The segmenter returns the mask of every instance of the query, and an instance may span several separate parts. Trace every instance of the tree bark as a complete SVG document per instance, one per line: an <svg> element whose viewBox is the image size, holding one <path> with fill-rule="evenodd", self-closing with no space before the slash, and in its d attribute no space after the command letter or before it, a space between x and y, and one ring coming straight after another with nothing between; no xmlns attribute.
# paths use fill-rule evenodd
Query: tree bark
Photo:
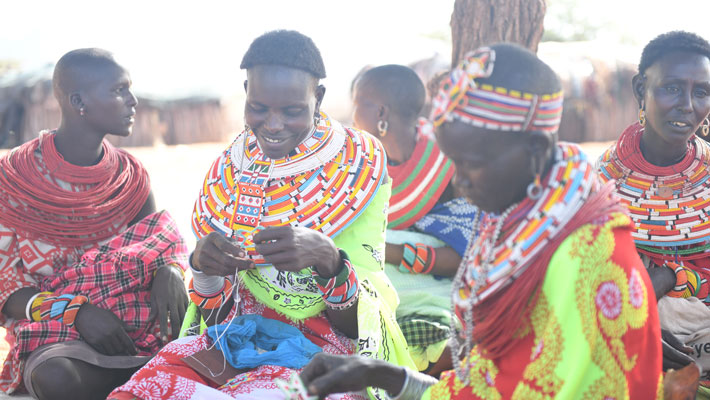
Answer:
<svg viewBox="0 0 710 400"><path fill-rule="evenodd" d="M450 23L452 31L452 65L456 65L466 53L484 45L489 45L501 42L511 42L516 43L535 52L543 33L543 22L546 9L545 0L456 0Z"/></svg>

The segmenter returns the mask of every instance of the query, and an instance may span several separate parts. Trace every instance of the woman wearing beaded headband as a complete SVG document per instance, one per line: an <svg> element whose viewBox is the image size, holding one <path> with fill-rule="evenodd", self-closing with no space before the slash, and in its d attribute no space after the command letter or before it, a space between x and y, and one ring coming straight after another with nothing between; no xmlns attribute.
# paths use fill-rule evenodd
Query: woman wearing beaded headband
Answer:
<svg viewBox="0 0 710 400"><path fill-rule="evenodd" d="M382 260L370 250L384 251L385 210L390 191L383 148L372 136L343 126L319 110L326 88L318 83L326 75L320 53L311 39L295 31L271 31L254 40L240 65L247 70L245 120L248 126L216 160L206 176L194 209L192 225L199 242L191 256L192 278L189 297L200 306L209 327L203 335L187 336L168 345L150 365L138 371L128 383L117 389L109 398L272 398L284 398L275 379L289 381L313 354L300 346L275 349L244 360L239 343L291 331L294 339L328 353L361 355L414 366L392 312L397 307L397 297L384 273ZM380 389L374 388L368 394L382 399ZM365 392L341 398L367 398ZM283 356L301 351L300 357ZM279 333L268 330L280 325ZM272 349L259 346L259 353Z"/></svg>
<svg viewBox="0 0 710 400"><path fill-rule="evenodd" d="M415 72L410 68L400 65L384 65L369 69L356 79L353 92L353 120L355 127L371 132L382 142L388 157L388 172L393 182L392 196L389 201L387 239L384 257L386 264L385 270L398 293L401 302L397 310L397 320L408 342L411 354L419 369L435 374L441 371L441 364L435 365L445 351L450 328L450 286L471 235L472 223L477 209L462 197L454 198L451 180L454 174L453 163L442 153L433 136L433 124L427 119L419 117L426 99L425 87ZM450 357L446 356L443 361L450 364Z"/></svg>
<svg viewBox="0 0 710 400"><path fill-rule="evenodd" d="M628 127L615 144L602 155L599 161L599 171L602 181L615 180L617 194L629 210L635 225L634 240L651 277L659 304L659 314L666 338L670 332L680 335L679 339L689 344L706 343L710 337L698 333L710 323L710 311L702 305L710 305L709 267L710 231L708 220L710 213L710 188L708 166L710 162L710 146L695 134L706 137L710 128L710 44L704 39L691 33L677 31L660 35L645 46L639 66L639 72L633 79L632 88L639 105L639 121ZM689 363L692 359L682 354L688 350L679 345L681 353L664 344L664 367L676 367ZM710 366L710 356L698 351L693 353L706 371Z"/></svg>
<svg viewBox="0 0 710 400"><path fill-rule="evenodd" d="M455 184L486 214L477 219L477 236L471 243L455 279L452 292L453 312L461 319L464 330L452 338L455 370L444 372L436 384L419 374L383 363L318 355L301 375L310 392L320 395L376 382L401 399L498 398L656 398L660 389L661 353L657 315L650 292L651 284L635 251L630 235L630 220L621 212L623 208L611 197L611 187L600 188L592 166L576 145L555 142L561 111L560 83L554 72L531 53L515 45L501 44L471 52L445 81L435 101L433 120L438 126L436 135L442 149L456 164Z"/></svg>
<svg viewBox="0 0 710 400"><path fill-rule="evenodd" d="M54 93L61 110L61 124L55 131L42 131L39 137L15 149L0 160L0 321L7 329L7 339L12 343L0 377L0 389L8 394L27 389L33 397L44 399L82 399L104 397L150 359L169 338L168 321L176 338L188 303L182 271L187 268L187 250L174 222L166 212L156 212L148 175L141 163L127 152L112 146L105 138L107 134L125 136L131 135L137 101L132 92L129 73L107 51L99 49L77 49L66 54L56 63L53 79Z"/></svg>

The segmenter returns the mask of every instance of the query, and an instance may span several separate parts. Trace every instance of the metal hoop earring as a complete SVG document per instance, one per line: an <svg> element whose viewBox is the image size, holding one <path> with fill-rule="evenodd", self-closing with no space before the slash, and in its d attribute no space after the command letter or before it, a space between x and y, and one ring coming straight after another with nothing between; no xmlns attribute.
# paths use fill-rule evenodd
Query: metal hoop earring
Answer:
<svg viewBox="0 0 710 400"><path fill-rule="evenodd" d="M710 118L706 117L702 126L701 127L701 133L703 137L707 137L710 133Z"/></svg>
<svg viewBox="0 0 710 400"><path fill-rule="evenodd" d="M529 198L533 200L537 200L541 197L543 192L543 188L541 184L541 180L539 172L537 173L533 182L530 183L527 187L527 194Z"/></svg>
<svg viewBox="0 0 710 400"><path fill-rule="evenodd" d="M377 126L378 132L380 137L385 137L387 133L388 125L388 121L379 120L377 124Z"/></svg>
<svg viewBox="0 0 710 400"><path fill-rule="evenodd" d="M640 125L645 127L646 122L645 113L645 112L642 108L639 110L638 119Z"/></svg>

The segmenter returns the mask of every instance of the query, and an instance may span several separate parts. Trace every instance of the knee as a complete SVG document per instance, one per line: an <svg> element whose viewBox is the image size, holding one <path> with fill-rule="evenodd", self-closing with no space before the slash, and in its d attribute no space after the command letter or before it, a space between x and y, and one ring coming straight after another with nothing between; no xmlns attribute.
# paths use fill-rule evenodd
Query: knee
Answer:
<svg viewBox="0 0 710 400"><path fill-rule="evenodd" d="M31 385L40 400L76 398L77 390L81 385L81 380L79 372L70 359L62 357L56 357L43 362L31 372Z"/></svg>

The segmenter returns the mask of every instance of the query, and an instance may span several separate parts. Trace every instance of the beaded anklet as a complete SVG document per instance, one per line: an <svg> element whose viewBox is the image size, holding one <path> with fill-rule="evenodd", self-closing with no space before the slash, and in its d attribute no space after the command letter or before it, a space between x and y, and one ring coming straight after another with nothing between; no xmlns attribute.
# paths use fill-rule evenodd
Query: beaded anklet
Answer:
<svg viewBox="0 0 710 400"><path fill-rule="evenodd" d="M359 296L359 284L356 273L346 254L343 250L339 250L342 264L340 271L337 275L331 278L324 278L320 277L314 267L312 270L312 275L318 287L323 295L324 302L328 308L336 310L346 310L354 305Z"/></svg>
<svg viewBox="0 0 710 400"><path fill-rule="evenodd" d="M399 268L400 271L404 273L419 274L427 274L431 272L435 263L436 255L434 248L430 246L419 243L415 245L404 243L404 247L403 256Z"/></svg>

